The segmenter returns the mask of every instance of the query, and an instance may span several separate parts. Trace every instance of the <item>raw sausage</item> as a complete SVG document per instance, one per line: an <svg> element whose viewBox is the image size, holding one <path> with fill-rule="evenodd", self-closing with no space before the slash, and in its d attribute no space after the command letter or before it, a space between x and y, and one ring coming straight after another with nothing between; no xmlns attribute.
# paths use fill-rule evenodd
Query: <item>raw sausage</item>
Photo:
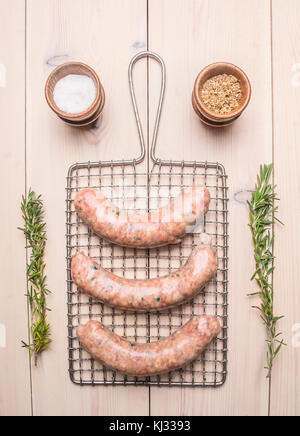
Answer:
<svg viewBox="0 0 300 436"><path fill-rule="evenodd" d="M166 245L179 243L187 232L189 227L196 226L203 215L207 212L210 200L210 196L209 192L205 187L199 186L193 186L183 190L179 196L172 199L168 205L150 213L142 213L138 212L130 215L128 211L124 211L115 206L100 192L90 189L83 189L76 194L74 201L74 207L83 221L98 235L111 242L122 246L138 248L152 248Z"/></svg>
<svg viewBox="0 0 300 436"><path fill-rule="evenodd" d="M180 269L173 272L167 276L143 280L139 279L138 280L119 277L98 265L95 261L81 252L73 256L71 266L72 277L74 282L81 290L98 299L102 302L109 305L123 310L142 311L149 311L162 310L183 303L192 298L199 292L216 273L217 267L217 263L216 252L209 245L200 244L192 252L185 265Z"/></svg>
<svg viewBox="0 0 300 436"><path fill-rule="evenodd" d="M117 335L97 321L91 321L84 325L80 325L77 330L77 336L81 344L95 359L99 361L107 367L121 372L128 375L139 376L148 376L160 374L181 368L195 360L203 350L221 331L221 327L217 318L205 316L202 316L193 318L180 329L170 336L155 342L147 343L131 343L127 340Z"/></svg>
<svg viewBox="0 0 300 436"><path fill-rule="evenodd" d="M146 311L151 311L162 310L183 303L192 298L199 292L216 273L217 267L217 259L215 250L210 246L200 243L192 252L184 266L180 269L173 272L167 276L143 280L138 280L119 277L101 267L93 260L83 253L78 253L72 258L71 269L73 280L80 289L92 296L109 305L123 310Z"/></svg>

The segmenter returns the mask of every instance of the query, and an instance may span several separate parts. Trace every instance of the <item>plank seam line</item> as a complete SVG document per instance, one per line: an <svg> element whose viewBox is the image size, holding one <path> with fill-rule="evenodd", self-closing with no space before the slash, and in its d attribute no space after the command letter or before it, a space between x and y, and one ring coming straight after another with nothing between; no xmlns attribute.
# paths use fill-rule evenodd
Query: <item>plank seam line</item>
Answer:
<svg viewBox="0 0 300 436"><path fill-rule="evenodd" d="M24 179L25 191L24 195L27 196L27 7L28 5L27 0L24 0L24 25L25 23L24 32L24 63L25 61L24 70L24 95L25 99L24 104L25 104L24 125ZM33 401L32 378L32 364L31 359L30 352L28 349L29 373L30 395L30 402L31 416L33 416ZM30 321L31 313L29 304L29 300L27 296L27 319L28 339L28 343L32 342L31 341L30 326ZM25 267L26 275L26 282L27 294L28 292L28 280L27 276L28 254L28 250L26 247L26 263Z"/></svg>
<svg viewBox="0 0 300 436"><path fill-rule="evenodd" d="M274 165L274 67L273 44L273 0L270 0L270 40L271 62L271 110L272 122L271 120L272 126L271 132L272 137L271 142L272 140L272 162L273 166L272 177L272 182L274 186L275 179L274 174L275 170ZM271 404L272 382L272 372L269 379L268 403L268 416L271 416ZM274 270L271 276L271 282L273 287L274 279ZM274 236L275 227L273 222L272 227L272 232ZM272 253L274 256L274 248L275 242L273 242L272 249ZM273 294L273 304L274 302L274 292ZM274 260L273 263L274 265Z"/></svg>
<svg viewBox="0 0 300 436"><path fill-rule="evenodd" d="M150 109L149 88L150 84L149 83L149 58L147 58L147 169L148 175L150 170L149 153L149 124L150 122L149 117ZM149 51L149 0L146 0L146 25L147 51ZM149 386L148 391L148 416L151 416L151 386ZM148 200L148 210L150 206L149 197L149 193L150 189L149 182L149 177L147 177Z"/></svg>

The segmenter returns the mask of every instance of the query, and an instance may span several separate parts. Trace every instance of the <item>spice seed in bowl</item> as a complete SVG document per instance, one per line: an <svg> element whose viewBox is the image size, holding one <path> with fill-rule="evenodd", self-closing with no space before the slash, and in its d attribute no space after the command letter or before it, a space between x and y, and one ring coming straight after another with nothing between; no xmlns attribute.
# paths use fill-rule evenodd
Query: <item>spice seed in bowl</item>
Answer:
<svg viewBox="0 0 300 436"><path fill-rule="evenodd" d="M242 97L242 92L240 83L238 79L233 75L224 74L220 74L212 77L205 82L201 91L201 98L203 103L209 110L218 114L227 114L236 110L238 107Z"/></svg>

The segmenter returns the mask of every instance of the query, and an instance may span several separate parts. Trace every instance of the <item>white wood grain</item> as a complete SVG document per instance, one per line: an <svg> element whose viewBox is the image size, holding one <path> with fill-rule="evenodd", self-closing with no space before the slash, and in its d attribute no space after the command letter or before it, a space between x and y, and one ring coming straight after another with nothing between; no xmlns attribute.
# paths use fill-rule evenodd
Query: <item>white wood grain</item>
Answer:
<svg viewBox="0 0 300 436"><path fill-rule="evenodd" d="M1 135L0 162L1 181L0 194L3 200L1 224L1 240L0 257L1 273L0 336L0 415L31 415L30 373L28 352L20 346L22 340L28 341L25 269L26 265L24 236L16 228L22 225L21 213L19 207L24 190L25 172L25 57L24 49L25 41L25 5L23 0L16 0L9 2L1 0L0 5L0 61L2 74L6 74L6 81L2 75L0 91Z"/></svg>
<svg viewBox="0 0 300 436"><path fill-rule="evenodd" d="M132 56L146 44L146 1L135 0L129 1L85 0L29 0L27 14L27 86L28 102L27 111L27 172L28 184L42 193L45 202L48 227L47 262L47 274L49 278L49 287L53 293L49 298L49 305L52 309L49 318L52 327L53 343L50 351L44 354L38 368L33 370L33 410L35 415L141 415L148 414L148 388L122 387L78 387L70 382L67 369L67 328L65 241L65 191L67 170L72 163L92 160L137 157L139 152L138 136L130 100L127 75L128 64ZM103 116L96 129L80 130L66 126L50 111L44 99L43 90L46 79L54 65L69 60L79 60L87 63L96 69L104 86L107 100ZM145 126L146 100L146 75L145 62L136 68L135 74L139 77L137 91L139 102L143 101L141 112Z"/></svg>
<svg viewBox="0 0 300 436"><path fill-rule="evenodd" d="M275 181L280 200L279 207L279 217L285 223L284 227L276 226L276 239L275 244L276 268L274 277L275 299L275 312L279 315L285 315L284 319L279 322L279 327L288 345L280 353L274 365L271 394L271 415L300 416L300 343L299 339L300 326L299 259L300 230L299 225L300 214L299 201L299 189L300 185L299 170L300 153L299 146L300 126L299 122L300 104L300 82L299 78L300 48L299 42L300 34L299 26L300 12L300 3L296 0L273 0L273 7L274 103L274 147ZM298 340L296 336L298 331Z"/></svg>
<svg viewBox="0 0 300 436"><path fill-rule="evenodd" d="M264 376L264 329L257 314L251 307L252 302L245 295L253 290L254 285L249 282L253 271L251 239L247 226L248 216L247 206L234 200L235 193L253 188L260 162L272 162L271 54L270 41L270 3L266 0L225 0L163 0L150 0L149 5L149 23L150 49L159 53L165 59L167 70L167 89L158 141L158 153L160 157L177 159L219 161L224 164L228 175L229 197L229 244L229 354L228 379L223 387L215 389L188 388L184 389L151 388L151 414L158 415L264 415L268 413L268 384ZM249 107L235 124L227 129L215 130L202 125L194 113L191 104L191 95L196 74L205 66L213 61L228 61L236 64L247 72L253 87L253 97ZM153 123L159 86L158 69L151 64L150 75L150 102L151 126Z"/></svg>

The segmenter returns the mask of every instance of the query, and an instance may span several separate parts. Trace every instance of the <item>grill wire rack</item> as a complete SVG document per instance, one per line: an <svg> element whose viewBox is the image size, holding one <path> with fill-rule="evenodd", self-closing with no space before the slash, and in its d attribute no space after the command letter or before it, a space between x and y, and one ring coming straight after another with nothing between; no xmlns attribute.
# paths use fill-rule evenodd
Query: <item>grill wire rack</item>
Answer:
<svg viewBox="0 0 300 436"><path fill-rule="evenodd" d="M73 164L69 169L67 178L66 223L68 319L68 350L70 379L76 384L85 385L202 386L220 386L225 382L227 373L227 345L228 223L226 172L220 163L175 161L159 160L155 155L155 147L165 87L165 66L163 60L157 55L149 51L140 53L133 58L129 66L129 85L138 128L141 146L141 154L139 158L125 161L104 161ZM196 298L185 304L163 312L145 313L126 312L111 308L81 292L72 281L71 272L71 258L77 251L83 251L107 269L120 276L139 279L151 278L165 275L182 266L199 240L200 233L192 233L187 235L181 244L154 249L143 249L123 248L105 241L92 233L76 214L73 203L76 192L84 188L100 189L106 197L121 208L129 210L152 211L164 205L184 188L196 184L204 184L210 192L211 198L209 209L204 219L204 231L211 236L213 245L217 251L218 263L217 275ZM223 327L221 334L202 354L197 360L182 369L158 376L144 377L127 376L109 369L93 359L80 345L76 336L76 327L92 319L99 321L116 333L133 342L150 342L168 336L178 329L192 317L204 314L217 316ZM143 57L152 57L160 63L162 70L162 85L151 150L153 165L149 172L139 172L138 165L145 158L145 145L132 82L132 69L135 63Z"/></svg>

